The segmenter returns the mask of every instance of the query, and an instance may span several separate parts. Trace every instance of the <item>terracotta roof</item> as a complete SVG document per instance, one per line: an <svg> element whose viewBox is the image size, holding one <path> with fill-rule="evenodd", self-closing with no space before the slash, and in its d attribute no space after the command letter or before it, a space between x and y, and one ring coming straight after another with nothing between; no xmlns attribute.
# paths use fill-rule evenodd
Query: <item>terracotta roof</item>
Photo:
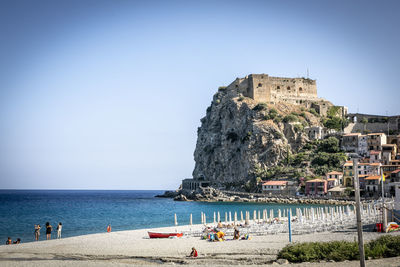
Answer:
<svg viewBox="0 0 400 267"><path fill-rule="evenodd" d="M393 147L397 146L395 145L397 144L382 144L382 146Z"/></svg>
<svg viewBox="0 0 400 267"><path fill-rule="evenodd" d="M330 178L326 180L330 181L334 181L338 179L335 178Z"/></svg>
<svg viewBox="0 0 400 267"><path fill-rule="evenodd" d="M335 186L337 187L334 187L328 190L328 192L340 192L345 191L346 188L343 188L339 186Z"/></svg>
<svg viewBox="0 0 400 267"><path fill-rule="evenodd" d="M369 136L372 135L383 135L385 133L372 133L368 134Z"/></svg>
<svg viewBox="0 0 400 267"><path fill-rule="evenodd" d="M340 175L344 173L341 172L334 171L327 173L327 175L332 174L340 174Z"/></svg>
<svg viewBox="0 0 400 267"><path fill-rule="evenodd" d="M358 175L359 179L361 177L366 177L370 175Z"/></svg>
<svg viewBox="0 0 400 267"><path fill-rule="evenodd" d="M380 163L370 163L370 166L379 166L382 164Z"/></svg>
<svg viewBox="0 0 400 267"><path fill-rule="evenodd" d="M311 180L305 182L308 183L311 182L309 183L314 182L325 182L325 180L319 179L315 179Z"/></svg>
<svg viewBox="0 0 400 267"><path fill-rule="evenodd" d="M371 150L370 153L370 155L378 155L382 152L381 151Z"/></svg>
<svg viewBox="0 0 400 267"><path fill-rule="evenodd" d="M366 178L364 179L366 180L377 180L381 178L381 176L370 176Z"/></svg>
<svg viewBox="0 0 400 267"><path fill-rule="evenodd" d="M344 136L357 136L362 134L360 133L351 133L343 135Z"/></svg>
<svg viewBox="0 0 400 267"><path fill-rule="evenodd" d="M394 171L391 173L395 173L395 174L399 172L400 172L400 169L398 169Z"/></svg>
<svg viewBox="0 0 400 267"><path fill-rule="evenodd" d="M287 181L268 181L262 184L263 185L286 185L287 183Z"/></svg>
<svg viewBox="0 0 400 267"><path fill-rule="evenodd" d="M347 162L343 165L346 166L353 166L353 165L352 161L351 163Z"/></svg>

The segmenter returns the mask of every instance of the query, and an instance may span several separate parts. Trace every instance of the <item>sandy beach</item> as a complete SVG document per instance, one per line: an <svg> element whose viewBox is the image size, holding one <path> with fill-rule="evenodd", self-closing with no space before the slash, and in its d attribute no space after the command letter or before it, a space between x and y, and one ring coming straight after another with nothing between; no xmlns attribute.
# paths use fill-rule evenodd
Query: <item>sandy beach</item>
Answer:
<svg viewBox="0 0 400 267"><path fill-rule="evenodd" d="M0 266L118 266L172 264L215 265L241 265L256 264L260 265L275 264L276 255L279 250L288 244L288 234L281 234L257 236L252 236L252 240L229 240L222 242L209 242L198 237L187 237L172 239L148 239L147 231L173 232L177 231L200 230L204 226L197 225L193 226L184 226L94 234L47 241L24 243L18 245L0 246ZM356 237L356 232L350 230L341 232L327 232L292 236L295 242L342 240L354 241ZM391 259L375 260L368 261L368 265L391 266L400 266L400 257ZM302 263L295 266L343 266L344 263ZM383 234L372 232L366 232L363 237L366 241L377 238ZM192 247L196 247L199 253L199 257L195 259L185 257L190 253ZM346 262L347 266L359 266L357 262Z"/></svg>

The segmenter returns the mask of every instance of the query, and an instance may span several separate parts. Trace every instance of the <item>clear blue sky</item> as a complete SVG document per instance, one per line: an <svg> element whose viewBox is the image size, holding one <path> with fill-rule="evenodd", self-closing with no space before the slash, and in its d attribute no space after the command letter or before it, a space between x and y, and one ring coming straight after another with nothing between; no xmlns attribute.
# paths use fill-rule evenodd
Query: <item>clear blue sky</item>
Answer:
<svg viewBox="0 0 400 267"><path fill-rule="evenodd" d="M236 78L252 73L265 73L277 76L305 76L308 67L311 78L317 79L319 95L338 105L347 105L351 112L358 112L395 115L399 114L400 40L400 1L129 1L125 0L93 1L26 1L11 0L0 2L0 188L67 189L175 189L182 178L190 177L194 166L193 153L195 148L197 128L218 86L228 84Z"/></svg>

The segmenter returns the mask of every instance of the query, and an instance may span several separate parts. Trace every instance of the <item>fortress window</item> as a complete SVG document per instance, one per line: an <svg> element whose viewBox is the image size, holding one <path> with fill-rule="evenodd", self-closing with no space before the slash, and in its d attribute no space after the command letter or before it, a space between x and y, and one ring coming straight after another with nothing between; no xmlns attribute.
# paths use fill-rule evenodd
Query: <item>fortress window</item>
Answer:
<svg viewBox="0 0 400 267"><path fill-rule="evenodd" d="M291 90L290 86L288 86L287 89L289 92Z"/></svg>
<svg viewBox="0 0 400 267"><path fill-rule="evenodd" d="M303 91L303 88L301 87L299 87L299 91Z"/></svg>
<svg viewBox="0 0 400 267"><path fill-rule="evenodd" d="M259 82L258 87L262 87L262 83L260 83Z"/></svg>
<svg viewBox="0 0 400 267"><path fill-rule="evenodd" d="M277 86L277 90L280 90L280 86Z"/></svg>

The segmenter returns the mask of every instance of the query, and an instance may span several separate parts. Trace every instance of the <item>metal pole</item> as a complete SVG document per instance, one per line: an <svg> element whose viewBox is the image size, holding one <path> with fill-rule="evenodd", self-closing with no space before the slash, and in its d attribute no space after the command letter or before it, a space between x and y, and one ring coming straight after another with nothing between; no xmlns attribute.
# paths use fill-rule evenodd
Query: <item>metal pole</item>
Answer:
<svg viewBox="0 0 400 267"><path fill-rule="evenodd" d="M356 211L357 222L358 240L359 249L360 261L360 265L361 267L365 267L365 255L363 238L362 225L361 213L360 206L360 190L359 186L358 169L358 160L357 158L353 158L354 183L355 191Z"/></svg>
<svg viewBox="0 0 400 267"><path fill-rule="evenodd" d="M291 223L291 209L289 209L288 214L288 218L289 234L289 241L290 243L292 242L292 238Z"/></svg>
<svg viewBox="0 0 400 267"><path fill-rule="evenodd" d="M382 199L382 227L383 231L385 231L387 223L387 214L385 205L384 188L384 183L383 179L384 175L383 171L381 170L382 171L381 176Z"/></svg>

